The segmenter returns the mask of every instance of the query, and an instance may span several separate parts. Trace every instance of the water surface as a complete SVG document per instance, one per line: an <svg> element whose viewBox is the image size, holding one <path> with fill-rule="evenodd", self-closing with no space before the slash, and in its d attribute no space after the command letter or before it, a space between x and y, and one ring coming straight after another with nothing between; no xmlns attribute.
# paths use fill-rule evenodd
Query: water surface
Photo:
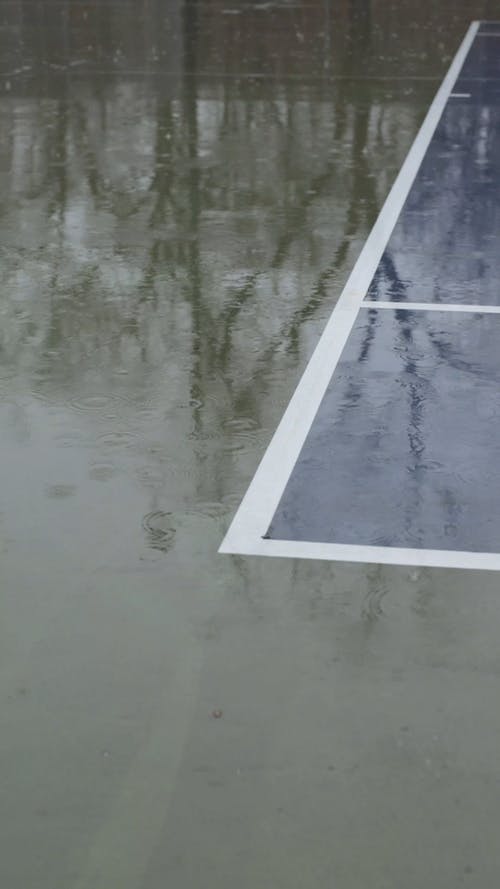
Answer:
<svg viewBox="0 0 500 889"><path fill-rule="evenodd" d="M13 889L256 889L316 887L398 889L492 887L498 884L498 580L494 575L219 557L216 550L471 18L500 15L495 3L374 2L277 3L185 2L45 2L2 0L0 4L0 556L0 760L2 764L0 885Z"/></svg>

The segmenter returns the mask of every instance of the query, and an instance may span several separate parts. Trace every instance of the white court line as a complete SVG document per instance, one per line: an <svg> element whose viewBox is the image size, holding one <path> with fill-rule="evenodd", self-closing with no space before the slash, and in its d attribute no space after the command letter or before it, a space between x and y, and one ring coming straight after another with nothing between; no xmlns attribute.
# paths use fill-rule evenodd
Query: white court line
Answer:
<svg viewBox="0 0 500 889"><path fill-rule="evenodd" d="M220 547L219 552L279 556L407 564L458 565L457 553L441 557L430 550L400 550L399 560L395 549L388 547L358 547L262 539L268 528L352 328L381 257L410 190L467 54L479 28L479 22L472 22L434 99L332 314L245 496ZM477 562L477 554L471 554Z"/></svg>
<svg viewBox="0 0 500 889"><path fill-rule="evenodd" d="M294 558L335 561L370 563L438 568L452 568L476 570L500 570L500 554L462 551L420 549L379 546L321 543L303 541L261 540L248 538L236 552L243 555L268 556L283 558ZM234 550L221 547L220 552L234 552Z"/></svg>
<svg viewBox="0 0 500 889"><path fill-rule="evenodd" d="M407 302L364 300L360 308L374 308L410 311L430 311L453 312L462 312L480 314L500 314L500 306L479 304L455 304L433 303Z"/></svg>
<svg viewBox="0 0 500 889"><path fill-rule="evenodd" d="M451 93L450 98L460 98L462 99L471 98L471 93Z"/></svg>

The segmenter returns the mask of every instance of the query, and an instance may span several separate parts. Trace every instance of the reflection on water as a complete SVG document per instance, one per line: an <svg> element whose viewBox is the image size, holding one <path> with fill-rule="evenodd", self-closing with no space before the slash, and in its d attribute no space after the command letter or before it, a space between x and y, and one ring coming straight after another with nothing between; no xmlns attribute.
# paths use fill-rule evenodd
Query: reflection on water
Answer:
<svg viewBox="0 0 500 889"><path fill-rule="evenodd" d="M500 204L495 185L499 177L499 114L497 100L490 95L480 101L472 102L451 99L437 130L436 135L389 242L368 293L371 299L389 299L402 302L411 301L497 305L499 300L497 281L500 268L495 235L500 217Z"/></svg>
<svg viewBox="0 0 500 889"><path fill-rule="evenodd" d="M148 536L149 544L151 548L156 549L162 552L167 552L170 547L172 541L175 533L175 529L171 527L171 514L158 510L145 515L143 521L143 526Z"/></svg>
<svg viewBox="0 0 500 889"><path fill-rule="evenodd" d="M2 493L0 508L0 667L2 783L0 885L15 889L135 889L232 887L334 885L342 889L372 885L374 873L389 886L458 885L442 861L483 868L480 886L493 885L489 831L454 856L441 854L467 832L467 810L479 810L469 772L487 774L497 755L475 732L495 694L494 580L475 590L484 610L471 611L468 584L438 573L433 596L401 571L216 557L218 543L315 343L470 16L481 13L468 3L440 12L435 3L321 2L86 2L1 0L0 7L0 434ZM480 795L484 822L495 825L497 800L492 780ZM434 782L446 762L464 810ZM403 725L409 727L405 749L396 745ZM437 848L432 819L437 811L441 827Z"/></svg>
<svg viewBox="0 0 500 889"><path fill-rule="evenodd" d="M384 577L383 568L379 564L370 568L367 572L367 582L368 588L364 599L361 613L365 620L369 622L379 620L384 613L383 606L383 600L389 591L388 584Z"/></svg>
<svg viewBox="0 0 500 889"><path fill-rule="evenodd" d="M228 83L214 84L195 76L198 56L205 44L198 38L204 13L191 3L179 17L176 35L178 76L165 84L141 79L85 77L49 80L42 95L33 95L39 88L20 79L17 96L11 90L0 106L4 179L0 240L2 247L1 375L28 416L37 404L37 421L57 448L72 436L89 434L93 444L90 462L106 460L111 448L127 474L144 483L144 515L161 508L174 515L197 501L219 503L236 488L227 482L230 459L250 458L267 423L265 392L274 378L285 378L301 365L375 214L425 105L408 106L408 89L365 86L354 94L349 84L332 89ZM160 442L155 454L151 453L151 439Z"/></svg>
<svg viewBox="0 0 500 889"><path fill-rule="evenodd" d="M497 315L399 310L395 303L395 311L364 309L356 320L340 362L327 389L268 531L276 539L317 540L342 543L486 552L494 551L497 544L496 493L499 483L496 423L500 414L498 387L500 377L497 359ZM473 417L475 422L464 423L464 416Z"/></svg>

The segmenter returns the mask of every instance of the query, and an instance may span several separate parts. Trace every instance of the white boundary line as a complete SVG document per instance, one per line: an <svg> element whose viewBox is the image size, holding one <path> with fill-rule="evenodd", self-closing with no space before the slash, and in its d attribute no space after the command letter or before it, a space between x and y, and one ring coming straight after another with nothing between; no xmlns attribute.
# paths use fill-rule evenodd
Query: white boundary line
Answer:
<svg viewBox="0 0 500 889"><path fill-rule="evenodd" d="M350 546L292 541L264 540L263 536L267 531L315 416L358 314L376 269L420 166L467 54L477 34L480 23L476 21L471 24L435 97L340 297L280 423L220 547L219 552L229 553L402 564L465 567L500 567L500 555L363 546Z"/></svg>
<svg viewBox="0 0 500 889"><path fill-rule="evenodd" d="M416 302L382 301L372 300L364 300L359 308L371 308L414 311L431 311L454 312L462 312L480 314L500 314L500 306L496 305L472 304L424 303Z"/></svg>
<svg viewBox="0 0 500 889"><path fill-rule="evenodd" d="M421 549L309 542L305 541L259 540L247 538L237 550L226 548L225 541L219 552L245 555L266 556L363 563L372 563L393 565L481 570L500 570L500 554L462 551Z"/></svg>

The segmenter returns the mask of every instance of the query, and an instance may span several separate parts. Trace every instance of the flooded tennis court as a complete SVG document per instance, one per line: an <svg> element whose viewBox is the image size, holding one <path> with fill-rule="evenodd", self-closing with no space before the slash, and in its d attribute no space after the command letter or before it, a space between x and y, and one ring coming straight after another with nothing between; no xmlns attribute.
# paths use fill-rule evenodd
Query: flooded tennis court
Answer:
<svg viewBox="0 0 500 889"><path fill-rule="evenodd" d="M500 574L484 572L217 554L218 549L472 19L500 21L500 2L333 0L310 2L0 0L0 764L1 889L420 889L496 889L499 881ZM481 302L498 303L494 276L486 277ZM483 320L491 354L499 318ZM417 250L408 269L422 290ZM423 510L417 520L428 536L435 533ZM498 424L481 401L483 423ZM499 532L486 522L492 548ZM463 414L468 433L477 420ZM422 251L433 246L423 230Z"/></svg>

